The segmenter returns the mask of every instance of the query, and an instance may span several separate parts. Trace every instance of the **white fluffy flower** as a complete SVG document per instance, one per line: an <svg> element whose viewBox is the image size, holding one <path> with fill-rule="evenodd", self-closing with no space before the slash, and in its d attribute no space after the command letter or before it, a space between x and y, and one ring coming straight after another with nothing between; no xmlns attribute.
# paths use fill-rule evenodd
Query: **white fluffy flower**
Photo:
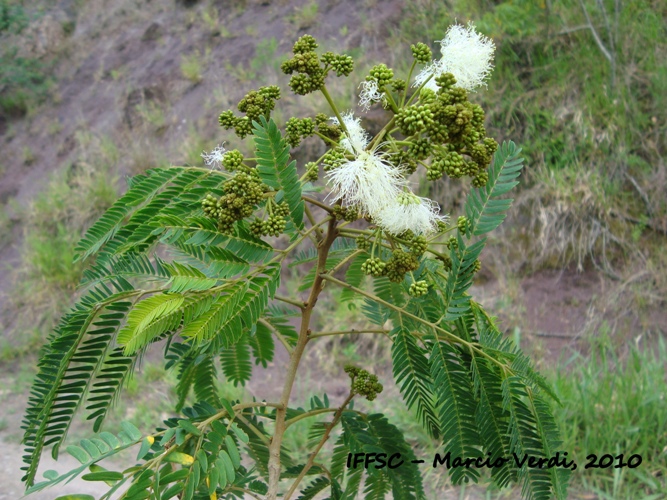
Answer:
<svg viewBox="0 0 667 500"><path fill-rule="evenodd" d="M221 144L213 149L210 153L202 152L201 156L202 156L206 165L212 168L221 168L223 158L226 152L226 151Z"/></svg>
<svg viewBox="0 0 667 500"><path fill-rule="evenodd" d="M349 112L342 115L343 123L345 126L347 132L345 136L341 139L340 144L343 147L350 153L355 154L355 155L365 150L369 142L369 138L367 132L361 127L361 118L355 118L352 112ZM330 119L336 124L340 123L336 117Z"/></svg>
<svg viewBox="0 0 667 500"><path fill-rule="evenodd" d="M356 153L354 160L345 162L328 173L327 176L332 186L332 191L335 196L344 200L347 204L358 206L362 212L375 216L382 208L396 199L407 182L401 170L389 162L377 151L373 150L369 152L363 151Z"/></svg>
<svg viewBox="0 0 667 500"><path fill-rule="evenodd" d="M374 215L385 205L392 202L400 193L407 181L401 169L387 161L385 157L375 149L366 151L369 141L368 135L362 127L359 119L350 112L341 116L347 131L345 137L339 142L355 159L343 163L328 173L327 178L331 185L333 195L344 200L347 204L358 206L363 213ZM338 119L332 119L337 123Z"/></svg>
<svg viewBox="0 0 667 500"><path fill-rule="evenodd" d="M484 84L493 67L492 62L495 46L492 40L476 31L473 24L469 23L467 28L461 25L454 25L449 28L444 39L440 41L442 57L424 68L416 77L414 86L419 86L428 80L424 87L437 91L437 86L434 78L444 73L452 73L456 79L456 85L470 91Z"/></svg>
<svg viewBox="0 0 667 500"><path fill-rule="evenodd" d="M399 194L393 202L386 205L378 211L375 217L379 225L388 232L395 234L400 234L408 230L412 230L416 234L427 234L437 230L437 221L447 221L447 216L440 215L439 207L437 203L427 198L421 198L408 191L404 191Z"/></svg>
<svg viewBox="0 0 667 500"><path fill-rule="evenodd" d="M384 92L379 92L377 81L373 80L364 81L358 86L362 88L359 97L359 106L365 111L369 111L371 104L382 101L384 105L386 98Z"/></svg>

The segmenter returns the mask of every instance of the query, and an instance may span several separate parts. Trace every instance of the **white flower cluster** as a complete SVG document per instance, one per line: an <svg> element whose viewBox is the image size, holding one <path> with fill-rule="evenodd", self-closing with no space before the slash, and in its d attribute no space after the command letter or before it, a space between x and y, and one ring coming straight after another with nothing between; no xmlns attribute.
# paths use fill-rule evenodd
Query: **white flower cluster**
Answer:
<svg viewBox="0 0 667 500"><path fill-rule="evenodd" d="M222 144L213 149L210 153L202 152L201 156L204 160L204 163L212 168L221 168L223 158L226 152Z"/></svg>
<svg viewBox="0 0 667 500"><path fill-rule="evenodd" d="M449 28L444 39L440 41L442 57L424 68L416 77L414 86L419 86L425 83L424 87L437 91L437 86L434 79L444 73L452 73L457 81L456 85L467 90L472 91L481 85L485 85L485 81L493 67L492 62L495 46L492 40L476 31L473 24L469 23L467 28L461 25L454 25Z"/></svg>
<svg viewBox="0 0 667 500"><path fill-rule="evenodd" d="M373 217L380 227L393 234L400 234L409 229L418 234L428 233L437 229L437 222L446 218L439 214L439 206L431 200L414 195L407 187L407 180L402 170L389 162L384 154L378 152L378 146L366 151L369 142L368 135L361 126L359 118L355 118L351 112L342 116L347 133L341 144L355 158L342 164L328 173L327 177L332 186L332 193L338 198L345 200L348 204L357 206L361 211Z"/></svg>

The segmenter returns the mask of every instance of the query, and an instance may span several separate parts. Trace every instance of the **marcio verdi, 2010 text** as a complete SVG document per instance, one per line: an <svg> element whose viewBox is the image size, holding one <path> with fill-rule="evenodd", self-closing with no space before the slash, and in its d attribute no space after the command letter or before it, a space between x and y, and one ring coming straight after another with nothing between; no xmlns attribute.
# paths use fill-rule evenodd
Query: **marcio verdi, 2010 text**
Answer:
<svg viewBox="0 0 667 500"><path fill-rule="evenodd" d="M499 468L509 464L521 468L526 467L530 468L549 469L555 467L569 469L573 471L577 469L577 463L573 460L567 460L568 452L558 452L552 457L538 457L527 454L512 453L511 457L492 457L489 452L487 456L471 457L452 456L452 452L448 452L443 455L436 453L432 462L432 468L443 466L448 469L465 468ZM383 453L365 453L349 453L347 459L347 467L354 469L361 467L365 469L372 467L379 469L387 468L394 469L403 465L405 460L400 453L389 454ZM585 468L636 468L642 463L641 455L633 454L625 463L623 453L615 457L609 454L602 455L598 460L598 455L592 454L585 457L588 461ZM412 459L409 463L418 464L423 464L426 460Z"/></svg>

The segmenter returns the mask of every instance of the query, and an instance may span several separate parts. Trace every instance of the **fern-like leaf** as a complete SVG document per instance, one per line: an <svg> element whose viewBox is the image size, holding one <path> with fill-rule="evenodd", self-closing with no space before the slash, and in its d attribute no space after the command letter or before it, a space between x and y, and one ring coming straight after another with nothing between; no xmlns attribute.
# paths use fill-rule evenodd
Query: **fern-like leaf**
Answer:
<svg viewBox="0 0 667 500"><path fill-rule="evenodd" d="M433 405L436 398L431 390L432 382L427 359L424 352L418 345L413 335L405 327L396 327L392 333L393 342L391 354L393 365L393 375L409 408L416 407L418 417L429 434L433 437L439 436L439 424Z"/></svg>
<svg viewBox="0 0 667 500"><path fill-rule="evenodd" d="M234 384L234 386L243 385L250 379L252 372L252 365L250 359L250 350L247 341L245 337L241 337L241 339L233 345L224 349L220 354L220 358L223 372L228 381Z"/></svg>
<svg viewBox="0 0 667 500"><path fill-rule="evenodd" d="M478 447L481 440L475 423L476 403L473 393L473 389L464 363L461 359L458 351L450 344L434 339L431 348L431 355L429 360L434 387L440 404L439 411L440 428L445 448L455 457L478 457L482 455ZM457 485L463 480L471 480L476 482L480 474L475 468L455 468L451 473L452 482Z"/></svg>
<svg viewBox="0 0 667 500"><path fill-rule="evenodd" d="M295 227L299 229L303 228L303 216L305 207L302 199L301 186L297 172L296 161L289 162L289 147L282 137L278 128L272 118L267 121L262 115L259 122L253 122L254 138L257 161L257 170L264 183L277 190L283 190L284 198L290 210L289 216Z"/></svg>
<svg viewBox="0 0 667 500"><path fill-rule="evenodd" d="M471 191L466 200L464 209L469 221L467 236L485 234L495 229L502 223L513 200L509 199L498 199L518 184L517 178L523 166L523 158L519 157L520 149L512 142L504 142L495 153L493 162L488 171L489 178L485 186Z"/></svg>

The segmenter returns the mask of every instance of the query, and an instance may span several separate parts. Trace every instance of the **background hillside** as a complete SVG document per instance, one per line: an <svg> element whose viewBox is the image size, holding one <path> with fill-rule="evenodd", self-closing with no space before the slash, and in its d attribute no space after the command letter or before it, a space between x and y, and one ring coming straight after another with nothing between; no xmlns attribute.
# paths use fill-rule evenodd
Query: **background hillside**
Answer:
<svg viewBox="0 0 667 500"><path fill-rule="evenodd" d="M645 463L635 471L592 470L575 472L573 498L662 498L666 495L667 417L664 334L667 281L667 62L667 6L663 0L412 0L317 0L75 0L43 1L0 0L0 264L0 402L6 411L0 417L0 440L7 449L0 464L0 499L18 498L19 426L39 347L57 318L73 300L82 269L71 264L75 242L126 186L125 177L159 165L203 165L200 154L225 141L238 141L219 127L217 117L257 85L278 84L284 92L275 118L283 124L289 117L328 111L290 93L279 67L297 37L308 32L318 38L321 48L348 53L357 61L353 77L330 89L340 109L354 109L359 84L371 66L383 61L399 74L409 68L409 45L421 41L434 48L451 23L470 21L497 43L495 69L487 86L471 98L486 108L488 136L522 145L528 163L512 213L486 250L475 294L501 316L506 333L532 355L554 383L565 405L558 411L566 445L583 465L588 453L641 453ZM164 370L158 351L128 388L128 398L117 407L118 418L131 418L141 429L170 411L168 383L175 375ZM387 358L386 347L372 342L341 344L331 341L309 359L310 379L323 381L299 389L304 400L325 389L332 395L344 382L340 368L344 362ZM457 214L463 187L444 180L426 194ZM452 489L443 473L432 473L432 498L471 493ZM327 320L334 323L348 317L351 312L329 295ZM411 418L389 391L383 404L407 425ZM415 429L411 433L415 448L433 451L438 446ZM299 161L318 146L306 140L293 154ZM383 118L377 108L363 118L370 129ZM259 371L244 390L250 392L266 383ZM232 398L240 389L220 386ZM297 284L300 276L288 276L288 283Z"/></svg>

